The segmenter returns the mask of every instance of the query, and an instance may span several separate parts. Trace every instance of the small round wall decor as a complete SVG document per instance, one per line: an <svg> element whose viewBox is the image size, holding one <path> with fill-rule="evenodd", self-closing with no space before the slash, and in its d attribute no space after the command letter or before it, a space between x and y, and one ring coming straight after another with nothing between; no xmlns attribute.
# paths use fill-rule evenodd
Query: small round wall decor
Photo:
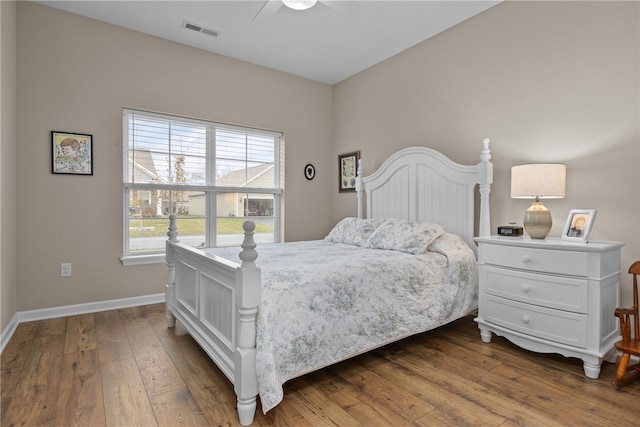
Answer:
<svg viewBox="0 0 640 427"><path fill-rule="evenodd" d="M304 174L307 180L312 180L315 176L316 170L315 172L315 167L311 164L307 164L304 169Z"/></svg>

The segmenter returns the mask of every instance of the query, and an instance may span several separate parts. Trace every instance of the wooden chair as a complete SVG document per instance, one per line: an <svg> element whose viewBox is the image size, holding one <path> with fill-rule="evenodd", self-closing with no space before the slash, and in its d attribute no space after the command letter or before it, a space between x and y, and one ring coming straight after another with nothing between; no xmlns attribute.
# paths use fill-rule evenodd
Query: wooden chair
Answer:
<svg viewBox="0 0 640 427"><path fill-rule="evenodd" d="M615 311L615 316L619 317L622 340L615 343L615 348L622 353L617 369L616 378L612 381L612 385L617 388L625 386L640 377L640 362L629 367L630 355L640 357L640 328L638 290L638 275L640 275L640 261L636 261L630 266L629 273L633 275L633 307L628 309L618 307ZM631 327L633 323L633 337L631 334Z"/></svg>

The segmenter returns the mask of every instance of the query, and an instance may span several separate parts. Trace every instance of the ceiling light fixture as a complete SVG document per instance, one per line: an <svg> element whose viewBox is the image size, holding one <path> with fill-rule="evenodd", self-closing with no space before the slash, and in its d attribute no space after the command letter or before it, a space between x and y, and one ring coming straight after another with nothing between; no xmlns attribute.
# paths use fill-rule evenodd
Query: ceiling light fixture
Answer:
<svg viewBox="0 0 640 427"><path fill-rule="evenodd" d="M316 4L317 0L282 0L283 4L288 7L295 10L306 10L312 7Z"/></svg>

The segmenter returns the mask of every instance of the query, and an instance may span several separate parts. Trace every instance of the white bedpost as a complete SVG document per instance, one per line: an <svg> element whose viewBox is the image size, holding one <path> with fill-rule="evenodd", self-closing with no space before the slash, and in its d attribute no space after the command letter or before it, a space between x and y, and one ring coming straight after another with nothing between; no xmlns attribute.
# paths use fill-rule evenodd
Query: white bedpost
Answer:
<svg viewBox="0 0 640 427"><path fill-rule="evenodd" d="M238 315L238 326L235 350L235 375L234 386L237 397L237 411L241 425L247 426L253 423L256 407L256 402L258 391L255 361L256 357L256 320L257 310L261 297L261 273L255 262L258 256L254 239L255 222L248 220L243 223L243 227L245 236L239 256L242 261L241 267L236 276L236 307Z"/></svg>
<svg viewBox="0 0 640 427"><path fill-rule="evenodd" d="M177 243L178 239L177 238L178 234L176 226L176 216L173 214L168 217L170 222L168 232L167 231L168 240L166 244L166 261L168 266L166 286L165 307L165 314L168 328L172 328L175 327L176 319L171 311L171 307L175 297L175 262L173 256L173 251L170 243Z"/></svg>
<svg viewBox="0 0 640 427"><path fill-rule="evenodd" d="M490 161L491 157L489 145L491 141L486 137L482 142L483 146L480 157L481 162L478 166L480 177L479 191L480 193L480 207L479 230L479 237L487 237L491 235L490 226L490 202L489 197L491 185L493 181L493 166Z"/></svg>
<svg viewBox="0 0 640 427"><path fill-rule="evenodd" d="M358 203L357 210L357 218L364 218L364 199L363 194L364 192L362 176L363 176L364 172L362 164L362 159L358 159L358 164L356 177L356 181L357 203Z"/></svg>

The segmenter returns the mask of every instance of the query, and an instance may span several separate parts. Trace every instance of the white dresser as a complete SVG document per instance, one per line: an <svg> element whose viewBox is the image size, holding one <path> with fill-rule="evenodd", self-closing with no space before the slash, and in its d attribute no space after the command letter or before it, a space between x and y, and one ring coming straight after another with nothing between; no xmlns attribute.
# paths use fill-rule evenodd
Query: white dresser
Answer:
<svg viewBox="0 0 640 427"><path fill-rule="evenodd" d="M520 347L536 352L555 353L583 359L585 376L598 379L602 360L615 361L613 343L619 339L619 323L613 312L619 305L620 253L623 243L598 241L583 243L566 242L559 239L536 240L527 238L497 237L475 238L478 245L479 281L479 311L476 319L484 342L490 342L493 333L505 337Z"/></svg>

